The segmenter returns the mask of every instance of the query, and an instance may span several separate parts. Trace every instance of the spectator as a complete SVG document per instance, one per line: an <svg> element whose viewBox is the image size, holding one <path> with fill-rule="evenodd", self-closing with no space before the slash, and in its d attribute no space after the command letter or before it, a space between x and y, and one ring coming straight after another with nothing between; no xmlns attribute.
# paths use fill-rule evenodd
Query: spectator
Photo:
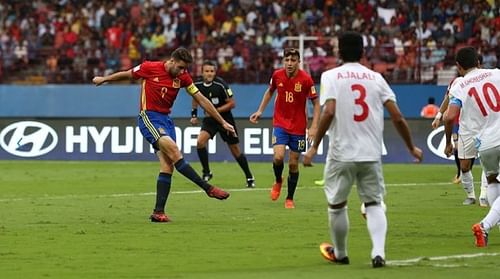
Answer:
<svg viewBox="0 0 500 279"><path fill-rule="evenodd" d="M319 79L321 75L321 74L325 69L325 60L324 56L319 55L317 49L318 48L313 48L311 49L312 53L313 54L309 57L305 59L306 63L309 67L309 73L313 79L314 83L319 83Z"/></svg>
<svg viewBox="0 0 500 279"><path fill-rule="evenodd" d="M428 103L422 108L421 113L420 112L421 117L428 119L434 119L438 112L439 112L439 108L435 103L435 98L433 97L429 97L428 99Z"/></svg>
<svg viewBox="0 0 500 279"><path fill-rule="evenodd" d="M482 68L488 69L492 69L497 68L497 65L498 61L496 51L494 48L490 48L489 50L488 48L483 56L483 59Z"/></svg>

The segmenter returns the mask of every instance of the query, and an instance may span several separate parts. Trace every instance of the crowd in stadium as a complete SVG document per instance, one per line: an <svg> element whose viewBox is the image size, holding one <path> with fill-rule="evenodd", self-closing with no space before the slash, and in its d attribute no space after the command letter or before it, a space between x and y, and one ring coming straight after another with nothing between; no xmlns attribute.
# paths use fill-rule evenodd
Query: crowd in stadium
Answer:
<svg viewBox="0 0 500 279"><path fill-rule="evenodd" d="M206 0L200 1L150 0L84 1L72 0L45 0L23 1L6 0L0 2L0 82L9 83L31 76L40 76L42 83L88 83L92 76L129 68L143 60L162 59L180 45L191 49L195 60L191 71L194 76L199 75L202 61L208 59L216 61L218 65L218 74L230 82L245 83L267 83L272 71L281 66L281 54L284 47L298 47L298 41L286 39L300 34L317 38L305 41L304 66L317 82L322 71L338 64L336 57L338 34L348 29L362 32L365 43L365 57L362 63L381 73L391 82L435 82L438 70L453 69L455 50L465 45L475 46L483 56L483 68L499 68L500 0L437 0L433 1L363 0L277 0Z"/></svg>

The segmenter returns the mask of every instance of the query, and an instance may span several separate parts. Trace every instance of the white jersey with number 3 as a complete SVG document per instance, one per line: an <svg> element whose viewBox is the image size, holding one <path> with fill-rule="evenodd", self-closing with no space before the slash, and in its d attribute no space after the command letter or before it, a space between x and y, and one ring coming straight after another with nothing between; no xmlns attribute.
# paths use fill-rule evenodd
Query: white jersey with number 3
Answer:
<svg viewBox="0 0 500 279"><path fill-rule="evenodd" d="M495 147L500 145L500 69L473 69L464 76L455 79L450 89L450 95L452 96L451 103L457 104L454 99L459 99L458 105L461 105L460 124L459 135L466 137L473 137L476 141L476 147L480 151Z"/></svg>
<svg viewBox="0 0 500 279"><path fill-rule="evenodd" d="M338 161L347 162L379 161L382 155L384 120L384 103L389 100L396 101L395 94L381 75L358 63L346 63L341 66L324 72L321 77L320 104L324 105L326 101L332 99L336 99L336 109L335 116L329 129L330 138L328 156Z"/></svg>

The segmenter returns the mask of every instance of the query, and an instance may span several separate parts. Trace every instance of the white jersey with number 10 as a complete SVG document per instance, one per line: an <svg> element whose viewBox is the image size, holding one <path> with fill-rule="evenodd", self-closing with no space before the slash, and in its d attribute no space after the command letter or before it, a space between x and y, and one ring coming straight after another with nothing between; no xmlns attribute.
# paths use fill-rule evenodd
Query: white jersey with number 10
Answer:
<svg viewBox="0 0 500 279"><path fill-rule="evenodd" d="M389 100L396 101L395 94L381 75L358 63L346 63L341 66L324 72L321 77L320 102L323 106L326 101L332 99L336 99L336 109L335 116L329 129L330 139L328 157L343 162L358 162L379 161L382 154L384 119L384 103Z"/></svg>
<svg viewBox="0 0 500 279"><path fill-rule="evenodd" d="M461 102L460 127L459 132L461 136L468 137L473 137L476 141L476 146L479 151L485 150L500 145L500 69L473 69L464 76L455 79L450 89L450 95Z"/></svg>

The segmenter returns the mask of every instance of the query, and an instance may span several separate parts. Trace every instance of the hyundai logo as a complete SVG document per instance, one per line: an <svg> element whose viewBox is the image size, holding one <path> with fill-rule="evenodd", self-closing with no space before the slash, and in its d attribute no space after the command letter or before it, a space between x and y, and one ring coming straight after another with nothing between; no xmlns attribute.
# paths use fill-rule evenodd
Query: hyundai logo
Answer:
<svg viewBox="0 0 500 279"><path fill-rule="evenodd" d="M0 146L7 152L14 155L22 157L37 157L46 154L55 148L57 144L58 138L54 129L43 123L31 121L23 121L11 124L3 129L0 133Z"/></svg>
<svg viewBox="0 0 500 279"><path fill-rule="evenodd" d="M444 159L453 160L453 157L447 158L444 152L446 145L446 140L444 132L444 126L440 126L429 134L427 138L427 145L430 151L436 155Z"/></svg>

